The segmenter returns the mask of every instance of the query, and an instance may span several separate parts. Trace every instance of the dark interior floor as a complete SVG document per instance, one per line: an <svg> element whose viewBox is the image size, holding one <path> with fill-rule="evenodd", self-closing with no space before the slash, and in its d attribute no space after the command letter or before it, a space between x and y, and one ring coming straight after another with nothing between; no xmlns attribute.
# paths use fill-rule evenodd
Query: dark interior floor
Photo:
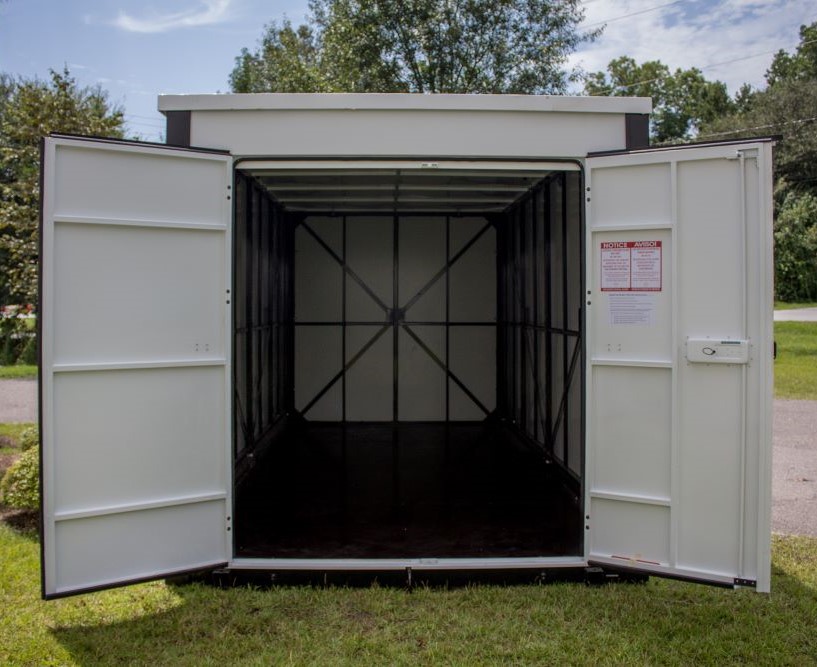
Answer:
<svg viewBox="0 0 817 667"><path fill-rule="evenodd" d="M303 422L286 430L236 491L235 547L237 557L328 558L569 556L581 554L582 527L581 506L575 490L560 477L564 474L495 423L328 424Z"/></svg>

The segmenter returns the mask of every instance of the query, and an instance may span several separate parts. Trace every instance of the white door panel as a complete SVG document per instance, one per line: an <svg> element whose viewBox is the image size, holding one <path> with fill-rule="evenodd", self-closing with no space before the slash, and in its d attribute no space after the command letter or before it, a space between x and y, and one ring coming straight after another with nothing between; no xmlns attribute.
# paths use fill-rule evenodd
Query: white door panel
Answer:
<svg viewBox="0 0 817 667"><path fill-rule="evenodd" d="M227 562L230 546L230 423L229 388L231 158L223 154L54 136L45 140L42 243L42 348L43 594L53 597Z"/></svg>
<svg viewBox="0 0 817 667"><path fill-rule="evenodd" d="M588 266L587 457L586 505L589 526L585 552L588 561L719 583L754 584L761 592L769 589L772 340L771 143L762 141L645 151L588 158L587 181ZM741 341L749 341L749 362L708 363L706 355L740 350ZM686 340L694 338L692 353L687 357Z"/></svg>

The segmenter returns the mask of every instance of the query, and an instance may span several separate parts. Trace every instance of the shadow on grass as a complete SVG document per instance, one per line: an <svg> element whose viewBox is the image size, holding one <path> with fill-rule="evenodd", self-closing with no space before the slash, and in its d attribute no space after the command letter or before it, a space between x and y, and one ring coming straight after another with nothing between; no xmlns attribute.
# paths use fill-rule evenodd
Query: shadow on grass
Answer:
<svg viewBox="0 0 817 667"><path fill-rule="evenodd" d="M353 663L370 662L394 664L420 662L486 663L503 662L583 664L614 663L661 664L716 664L726 662L756 664L813 664L817 659L817 638L808 620L817 617L817 588L786 567L775 567L772 596L654 579L645 586L619 584L591 587L574 583L515 586L488 586L420 588L409 594L405 589L375 586L365 589L302 586L262 589L220 589L200 584L172 586L179 605L166 611L145 614L134 620L108 624L55 627L50 631L79 664L269 664L281 662Z"/></svg>
<svg viewBox="0 0 817 667"><path fill-rule="evenodd" d="M15 533L36 542L39 538L39 526L40 518L38 510L20 510L7 508L0 505L0 521L12 529Z"/></svg>

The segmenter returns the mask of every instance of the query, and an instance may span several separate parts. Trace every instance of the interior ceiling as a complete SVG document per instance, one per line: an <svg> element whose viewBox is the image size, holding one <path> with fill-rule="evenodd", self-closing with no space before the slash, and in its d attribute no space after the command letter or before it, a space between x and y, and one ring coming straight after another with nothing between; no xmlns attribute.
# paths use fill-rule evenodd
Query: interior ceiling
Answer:
<svg viewBox="0 0 817 667"><path fill-rule="evenodd" d="M333 170L265 170L252 173L288 211L326 214L339 213L391 212L398 209L403 212L456 214L502 212L551 172L540 170L535 171L501 170L494 171L452 170L364 170L337 169Z"/></svg>

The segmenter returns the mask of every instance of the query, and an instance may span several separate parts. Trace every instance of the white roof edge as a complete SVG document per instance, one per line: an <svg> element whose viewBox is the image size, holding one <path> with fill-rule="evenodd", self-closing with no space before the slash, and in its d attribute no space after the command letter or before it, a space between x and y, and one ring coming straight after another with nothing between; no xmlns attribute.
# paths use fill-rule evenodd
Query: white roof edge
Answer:
<svg viewBox="0 0 817 667"><path fill-rule="evenodd" d="M158 99L159 112L178 111L275 110L425 110L542 112L623 113L648 114L652 109L651 98L639 97L626 97L530 95L434 94L332 93L259 93L247 94L160 95Z"/></svg>

